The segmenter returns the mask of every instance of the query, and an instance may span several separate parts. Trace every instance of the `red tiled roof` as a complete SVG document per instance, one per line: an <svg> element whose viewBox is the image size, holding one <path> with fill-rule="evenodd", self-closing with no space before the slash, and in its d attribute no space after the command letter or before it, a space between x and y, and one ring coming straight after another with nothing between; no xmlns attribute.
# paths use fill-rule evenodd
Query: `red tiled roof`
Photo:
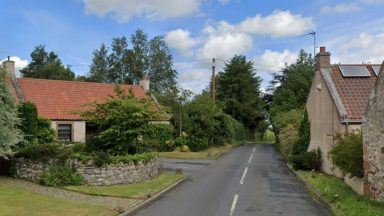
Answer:
<svg viewBox="0 0 384 216"><path fill-rule="evenodd" d="M86 82L65 81L57 80L36 79L28 78L18 78L18 81L24 95L26 101L33 102L37 107L39 116L56 120L79 120L82 118L76 112L84 110L85 104L95 102L103 102L110 96L115 95L115 84L109 84ZM138 98L143 98L148 97L142 87L137 85L119 85L124 90L132 89L134 95Z"/></svg>
<svg viewBox="0 0 384 216"><path fill-rule="evenodd" d="M366 66L372 76L368 77L344 77L341 72L338 65L333 65L331 69L331 77L335 87L338 93L347 115L348 120L362 120L366 106L368 105L368 100L371 93L374 87L377 77L372 69L372 65L355 65L358 66Z"/></svg>

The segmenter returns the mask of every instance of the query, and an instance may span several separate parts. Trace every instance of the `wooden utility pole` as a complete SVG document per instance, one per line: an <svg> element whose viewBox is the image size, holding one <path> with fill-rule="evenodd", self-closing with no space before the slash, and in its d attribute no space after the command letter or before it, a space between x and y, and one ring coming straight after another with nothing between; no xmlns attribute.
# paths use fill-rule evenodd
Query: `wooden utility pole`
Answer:
<svg viewBox="0 0 384 216"><path fill-rule="evenodd" d="M216 82L215 67L216 66L215 63L215 58L213 58L212 61L212 72L211 87L211 92L212 100L215 104L216 98Z"/></svg>

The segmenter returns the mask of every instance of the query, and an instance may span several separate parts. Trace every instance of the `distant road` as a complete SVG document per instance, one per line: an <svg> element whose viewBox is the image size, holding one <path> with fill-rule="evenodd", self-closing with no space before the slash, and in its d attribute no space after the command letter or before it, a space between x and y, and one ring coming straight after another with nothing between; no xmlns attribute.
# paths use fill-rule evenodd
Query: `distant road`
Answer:
<svg viewBox="0 0 384 216"><path fill-rule="evenodd" d="M177 168L183 167L187 170L188 179L174 190L164 195L158 200L136 213L136 216L249 216L269 216L278 215L297 216L330 215L327 209L321 204L313 200L303 185L288 168L278 153L272 145L264 144L259 144L255 145L247 145L236 148L216 161L200 160L187 161L177 160L164 160L164 167L171 170Z"/></svg>

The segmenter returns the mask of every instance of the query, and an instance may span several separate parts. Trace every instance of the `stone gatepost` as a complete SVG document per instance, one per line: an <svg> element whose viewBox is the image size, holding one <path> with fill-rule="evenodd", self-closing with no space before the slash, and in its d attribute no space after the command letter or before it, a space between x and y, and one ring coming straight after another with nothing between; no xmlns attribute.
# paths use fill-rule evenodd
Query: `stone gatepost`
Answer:
<svg viewBox="0 0 384 216"><path fill-rule="evenodd" d="M384 61L381 67L379 76L374 89L370 97L368 105L365 114L365 122L362 127L364 144L363 142L364 166L364 191L365 195L373 199L380 200L384 200Z"/></svg>

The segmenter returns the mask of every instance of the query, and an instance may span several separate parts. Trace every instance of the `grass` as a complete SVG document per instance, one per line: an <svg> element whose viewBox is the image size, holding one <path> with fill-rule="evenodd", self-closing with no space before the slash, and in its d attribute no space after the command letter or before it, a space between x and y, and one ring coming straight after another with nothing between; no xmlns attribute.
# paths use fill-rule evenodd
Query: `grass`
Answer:
<svg viewBox="0 0 384 216"><path fill-rule="evenodd" d="M178 174L172 173L165 173L160 175L156 178L151 180L140 183L134 184L115 185L109 186L70 186L66 187L66 189L83 193L92 195L109 196L121 197L142 199L146 198L148 194L153 195L157 193L180 180L184 177Z"/></svg>
<svg viewBox="0 0 384 216"><path fill-rule="evenodd" d="M324 199L331 205L334 215L341 216L380 216L384 215L384 202L373 201L358 195L345 183L340 179L336 177L321 173L300 171L299 173L308 183L312 185L320 191Z"/></svg>
<svg viewBox="0 0 384 216"><path fill-rule="evenodd" d="M211 147L203 151L195 152L182 152L178 151L168 152L160 152L159 155L161 157L177 159L216 159L218 158L236 145L227 145L225 146L215 147Z"/></svg>
<svg viewBox="0 0 384 216"><path fill-rule="evenodd" d="M67 216L80 215L114 215L114 212L104 207L89 204L74 202L48 196L33 193L17 187L8 184L6 179L0 178L0 215L4 216L23 215L33 216L36 215L42 216L59 215Z"/></svg>

